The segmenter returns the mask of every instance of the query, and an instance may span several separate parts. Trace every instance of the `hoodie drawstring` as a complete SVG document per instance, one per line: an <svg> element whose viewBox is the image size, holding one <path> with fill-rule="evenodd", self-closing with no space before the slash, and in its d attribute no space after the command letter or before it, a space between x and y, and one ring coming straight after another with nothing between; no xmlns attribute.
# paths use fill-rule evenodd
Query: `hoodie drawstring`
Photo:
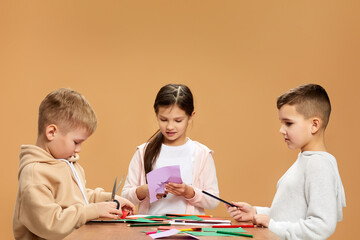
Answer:
<svg viewBox="0 0 360 240"><path fill-rule="evenodd" d="M79 177L75 168L73 164L73 162L69 162L68 160L62 159L58 159L65 162L69 165L71 169L78 186L79 186L80 189L85 201L86 205L90 204L89 203L86 196L84 189L82 185Z"/></svg>

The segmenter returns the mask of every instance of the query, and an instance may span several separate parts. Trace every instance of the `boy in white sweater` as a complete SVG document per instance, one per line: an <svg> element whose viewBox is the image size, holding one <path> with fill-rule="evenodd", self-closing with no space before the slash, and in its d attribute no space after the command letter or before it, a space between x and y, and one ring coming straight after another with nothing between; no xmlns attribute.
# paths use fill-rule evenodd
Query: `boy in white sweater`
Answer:
<svg viewBox="0 0 360 240"><path fill-rule="evenodd" d="M301 149L296 161L278 181L277 188L271 207L255 207L243 202L232 202L237 208L228 206L228 211L233 218L238 221L250 221L259 226L267 227L283 239L325 239L334 233L337 222L342 220L342 208L346 206L344 190L339 174L335 157L327 152L324 141L324 132L328 122L331 110L330 102L325 89L318 85L312 84L306 84L290 90L282 95L277 100L278 115L281 122L280 131L290 149Z"/></svg>

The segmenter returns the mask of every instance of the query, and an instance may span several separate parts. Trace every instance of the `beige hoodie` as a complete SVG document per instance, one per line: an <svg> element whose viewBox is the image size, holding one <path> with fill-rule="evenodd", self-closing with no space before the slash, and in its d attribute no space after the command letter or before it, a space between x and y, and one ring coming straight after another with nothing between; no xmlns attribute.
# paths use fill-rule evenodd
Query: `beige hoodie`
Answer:
<svg viewBox="0 0 360 240"><path fill-rule="evenodd" d="M110 193L106 193L100 188L93 190L85 188L85 176L84 171L81 166L77 163L78 156L70 160L79 176L83 189L86 189L86 194L89 204L86 204L85 200L77 183L70 167L65 161L54 159L53 156L41 148L33 145L21 145L18 179L18 190L13 219L13 231L15 239L62 239L88 221L99 217L96 207L93 203L110 199Z"/></svg>

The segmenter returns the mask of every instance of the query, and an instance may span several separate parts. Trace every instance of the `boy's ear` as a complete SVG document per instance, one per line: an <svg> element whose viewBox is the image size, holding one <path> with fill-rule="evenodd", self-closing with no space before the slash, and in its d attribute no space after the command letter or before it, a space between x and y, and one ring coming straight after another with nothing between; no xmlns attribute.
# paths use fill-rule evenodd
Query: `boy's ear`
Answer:
<svg viewBox="0 0 360 240"><path fill-rule="evenodd" d="M52 141L55 137L58 132L58 128L55 124L51 124L47 126L45 130L45 134L48 141Z"/></svg>
<svg viewBox="0 0 360 240"><path fill-rule="evenodd" d="M312 126L311 127L311 132L312 134L316 134L319 130L321 126L322 123L320 119L318 118L313 118L311 122Z"/></svg>

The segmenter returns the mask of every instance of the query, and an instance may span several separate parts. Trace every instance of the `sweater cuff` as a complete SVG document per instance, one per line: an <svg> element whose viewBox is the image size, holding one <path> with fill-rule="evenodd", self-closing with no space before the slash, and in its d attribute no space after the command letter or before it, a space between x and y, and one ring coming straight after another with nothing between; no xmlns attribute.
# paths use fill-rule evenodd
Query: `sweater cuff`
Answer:
<svg viewBox="0 0 360 240"><path fill-rule="evenodd" d="M185 198L190 204L194 205L194 203L199 202L202 196L202 194L201 190L194 187L193 188L193 189L195 193L193 197L188 199Z"/></svg>
<svg viewBox="0 0 360 240"><path fill-rule="evenodd" d="M97 200L99 200L96 202L100 202L109 201L111 197L111 195L113 193L107 192L102 192Z"/></svg>
<svg viewBox="0 0 360 240"><path fill-rule="evenodd" d="M97 208L94 203L92 203L85 206L85 216L86 222L87 222L94 219L99 218L99 214Z"/></svg>
<svg viewBox="0 0 360 240"><path fill-rule="evenodd" d="M264 214L270 216L270 208L266 207L263 207L255 206L256 210L256 214Z"/></svg>
<svg viewBox="0 0 360 240"><path fill-rule="evenodd" d="M273 232L277 235L282 239L286 239L285 238L284 231L285 233L284 228L280 225L282 224L277 223L272 219L271 218L269 224L268 229Z"/></svg>
<svg viewBox="0 0 360 240"><path fill-rule="evenodd" d="M145 199L139 200L136 192L137 188L137 187L134 188L129 191L129 196L128 200L129 200L135 205L137 205L143 202L147 199L149 198L147 197L143 198Z"/></svg>

